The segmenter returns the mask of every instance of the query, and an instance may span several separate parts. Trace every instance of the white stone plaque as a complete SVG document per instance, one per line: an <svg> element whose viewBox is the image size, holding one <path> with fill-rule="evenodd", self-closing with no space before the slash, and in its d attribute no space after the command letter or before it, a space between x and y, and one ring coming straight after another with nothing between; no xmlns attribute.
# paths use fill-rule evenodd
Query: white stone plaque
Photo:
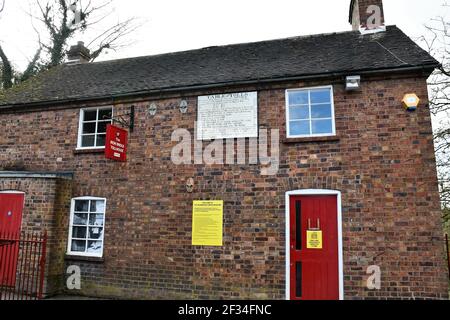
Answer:
<svg viewBox="0 0 450 320"><path fill-rule="evenodd" d="M220 94L208 96L199 96L198 98L197 140L203 140L225 139L236 138L249 138L258 137L258 115L257 92L245 92L241 93Z"/></svg>

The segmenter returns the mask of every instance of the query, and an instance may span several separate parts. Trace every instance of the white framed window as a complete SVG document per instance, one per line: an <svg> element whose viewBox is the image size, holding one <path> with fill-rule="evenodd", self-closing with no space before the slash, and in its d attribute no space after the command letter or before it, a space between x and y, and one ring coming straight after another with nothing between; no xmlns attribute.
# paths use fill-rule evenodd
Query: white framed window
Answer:
<svg viewBox="0 0 450 320"><path fill-rule="evenodd" d="M69 229L68 246L67 253L70 255L97 257L103 257L104 237L106 202L105 198L88 197L72 198L71 207Z"/></svg>
<svg viewBox="0 0 450 320"><path fill-rule="evenodd" d="M85 108L80 110L79 130L78 135L78 140L77 149L87 149L104 148L106 139L106 125L112 123L113 111L113 107L99 107L97 108Z"/></svg>
<svg viewBox="0 0 450 320"><path fill-rule="evenodd" d="M286 90L286 120L287 138L333 136L336 134L335 123L333 88L332 86L296 89L290 89Z"/></svg>

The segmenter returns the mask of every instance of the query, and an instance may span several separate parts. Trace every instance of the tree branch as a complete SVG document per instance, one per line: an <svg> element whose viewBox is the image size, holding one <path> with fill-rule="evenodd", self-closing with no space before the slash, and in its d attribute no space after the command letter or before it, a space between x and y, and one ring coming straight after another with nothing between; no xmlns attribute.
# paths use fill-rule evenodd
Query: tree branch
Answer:
<svg viewBox="0 0 450 320"><path fill-rule="evenodd" d="M20 78L20 81L25 81L29 79L31 77L35 75L39 72L39 67L38 63L41 57L41 53L43 49L44 48L40 45L38 49L37 49L35 54L29 63L26 69L22 74Z"/></svg>
<svg viewBox="0 0 450 320"><path fill-rule="evenodd" d="M131 18L127 20L116 24L100 34L91 41L88 45L88 47L97 47L91 53L91 61L95 61L102 52L106 49L117 50L127 44L121 44L120 41L122 39L133 32L142 25L136 22L136 18Z"/></svg>
<svg viewBox="0 0 450 320"><path fill-rule="evenodd" d="M33 56L29 59L27 67L22 74L16 74L5 52L1 49L0 64L1 86L5 88L10 87L16 82L24 81L40 72L62 64L65 58L69 41L74 37L82 34L96 24L102 24L102 32L93 39L88 46L92 51L92 61L96 60L106 49L117 50L126 45L122 40L141 25L135 23L136 19L132 18L114 23L110 26L103 27L107 20L115 11L111 7L113 0L94 1L90 0L33 0L30 4L29 16L32 20L32 25L38 37L38 46ZM5 0L0 0L0 12L3 11ZM39 22L39 29L34 25L33 21ZM46 32L39 32L42 28ZM74 13L74 5L76 5L76 9Z"/></svg>
<svg viewBox="0 0 450 320"><path fill-rule="evenodd" d="M429 53L435 57L441 64L432 75L428 81L430 90L430 110L437 119L441 119L439 126L435 131L434 137L435 147L441 203L443 208L450 208L450 121L448 121L450 108L450 23L446 21L444 17L437 17L431 20L430 25L426 26L429 35L421 37L421 40L425 45ZM449 219L448 213L443 217Z"/></svg>

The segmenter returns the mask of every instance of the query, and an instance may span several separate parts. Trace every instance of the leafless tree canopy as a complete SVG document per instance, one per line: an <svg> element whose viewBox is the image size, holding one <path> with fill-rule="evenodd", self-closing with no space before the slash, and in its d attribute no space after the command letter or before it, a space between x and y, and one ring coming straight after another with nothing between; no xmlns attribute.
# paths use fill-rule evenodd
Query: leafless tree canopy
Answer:
<svg viewBox="0 0 450 320"><path fill-rule="evenodd" d="M61 64L64 60L69 43L74 37L83 34L94 26L105 22L107 18L112 16L113 12L112 6L113 0L96 1L88 0L32 0L29 13L32 20L32 25L36 33L37 40L36 51L30 59L26 69L21 72L14 70L11 61L0 44L1 82L0 88L10 88L16 82L24 81L40 72ZM92 60L96 59L106 50L117 50L130 44L126 39L128 35L140 26L136 18L131 18L124 21L118 21L106 27L87 44L92 53ZM5 9L5 0L0 0L0 12Z"/></svg>
<svg viewBox="0 0 450 320"><path fill-rule="evenodd" d="M444 210L444 217L448 221L450 218L450 22L442 17L437 17L427 26L428 34L422 37L422 40L426 45L430 53L441 63L441 67L433 73L429 80L430 90L430 103L431 111L439 123L439 126L435 130L435 145L440 187L441 199ZM449 4L443 4L444 9L449 8Z"/></svg>

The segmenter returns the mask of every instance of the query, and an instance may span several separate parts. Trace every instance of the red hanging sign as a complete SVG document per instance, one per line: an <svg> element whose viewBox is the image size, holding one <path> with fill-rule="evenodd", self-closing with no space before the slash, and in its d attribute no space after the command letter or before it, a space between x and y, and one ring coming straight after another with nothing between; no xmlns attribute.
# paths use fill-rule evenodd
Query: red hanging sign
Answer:
<svg viewBox="0 0 450 320"><path fill-rule="evenodd" d="M126 162L127 142L128 132L121 128L117 127L113 125L107 125L105 153L106 158L122 162Z"/></svg>

